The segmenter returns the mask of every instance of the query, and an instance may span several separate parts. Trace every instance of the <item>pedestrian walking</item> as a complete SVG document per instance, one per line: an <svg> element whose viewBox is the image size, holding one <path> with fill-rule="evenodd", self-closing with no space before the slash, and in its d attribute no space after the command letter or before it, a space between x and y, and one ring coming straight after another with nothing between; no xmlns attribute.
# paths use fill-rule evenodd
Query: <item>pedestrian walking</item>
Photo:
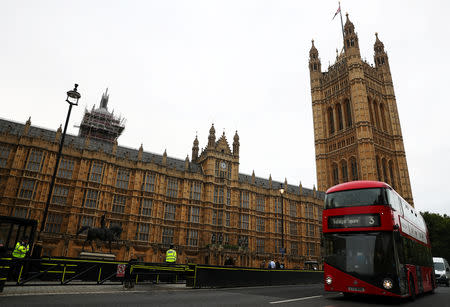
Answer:
<svg viewBox="0 0 450 307"><path fill-rule="evenodd" d="M276 267L275 261L273 259L271 260L270 261L268 267L270 269L275 269Z"/></svg>

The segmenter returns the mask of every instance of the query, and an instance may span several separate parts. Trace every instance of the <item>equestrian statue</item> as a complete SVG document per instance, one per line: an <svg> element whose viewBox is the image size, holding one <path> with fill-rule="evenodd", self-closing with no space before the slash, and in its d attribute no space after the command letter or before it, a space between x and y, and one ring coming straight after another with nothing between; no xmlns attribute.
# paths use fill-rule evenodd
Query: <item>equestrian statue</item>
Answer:
<svg viewBox="0 0 450 307"><path fill-rule="evenodd" d="M77 231L76 236L77 236L87 230L87 235L86 239L83 244L82 251L84 251L85 244L88 242L90 243L92 252L94 252L93 241L99 240L105 242L109 242L109 250L111 254L111 241L118 241L122 232L122 228L117 225L113 225L106 229L105 222L105 217L103 214L101 221L101 228L93 228L89 226L83 226Z"/></svg>

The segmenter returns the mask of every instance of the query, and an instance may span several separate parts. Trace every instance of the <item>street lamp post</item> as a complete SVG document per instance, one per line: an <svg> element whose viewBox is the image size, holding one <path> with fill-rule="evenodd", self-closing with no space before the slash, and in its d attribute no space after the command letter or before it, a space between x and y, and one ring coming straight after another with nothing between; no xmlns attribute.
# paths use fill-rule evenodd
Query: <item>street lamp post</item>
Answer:
<svg viewBox="0 0 450 307"><path fill-rule="evenodd" d="M75 84L74 89L67 92L67 97L65 101L69 103L69 107L64 128L59 146L59 149L57 154L56 161L53 174L50 183L49 190L45 207L42 220L38 237L38 241L40 241L40 235L44 230L48 213L51 198L56 177L59 164L61 156L63 146L68 124L72 108L72 106L78 105L78 101L81 96L77 91L78 84Z"/></svg>
<svg viewBox="0 0 450 307"><path fill-rule="evenodd" d="M281 199L281 244L282 256L284 257L285 252L284 237L284 216L283 199L284 189L281 183L280 185L280 190L279 188Z"/></svg>

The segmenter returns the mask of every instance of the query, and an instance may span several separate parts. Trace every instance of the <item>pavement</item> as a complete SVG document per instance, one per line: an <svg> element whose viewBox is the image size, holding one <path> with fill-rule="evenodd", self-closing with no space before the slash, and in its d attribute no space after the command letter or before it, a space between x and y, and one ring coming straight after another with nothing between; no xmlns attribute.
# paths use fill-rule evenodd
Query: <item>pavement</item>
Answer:
<svg viewBox="0 0 450 307"><path fill-rule="evenodd" d="M174 283L176 284L163 283L153 284L149 283L137 284L131 289L126 289L120 284L105 284L101 285L91 284L70 284L66 285L56 284L50 284L46 285L38 284L29 284L21 286L17 286L7 283L4 288L3 292L0 292L0 297L21 296L46 295L59 295L70 294L74 295L79 294L92 294L125 293L135 293L159 290L182 290L193 289L189 287L186 287L186 283Z"/></svg>

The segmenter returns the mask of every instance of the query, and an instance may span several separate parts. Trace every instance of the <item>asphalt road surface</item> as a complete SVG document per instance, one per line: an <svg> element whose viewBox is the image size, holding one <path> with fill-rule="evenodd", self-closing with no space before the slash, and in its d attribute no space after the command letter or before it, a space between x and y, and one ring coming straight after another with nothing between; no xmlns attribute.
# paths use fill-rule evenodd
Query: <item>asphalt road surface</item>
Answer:
<svg viewBox="0 0 450 307"><path fill-rule="evenodd" d="M137 287L133 290L104 291L99 293L89 292L48 294L34 293L15 295L0 294L0 306L139 306L264 306L312 306L331 307L364 306L431 306L440 307L450 306L450 287L438 287L434 294L428 294L420 296L413 302L382 297L371 297L363 296L359 297L345 298L340 293L325 293L321 284L303 285L239 288L205 289L191 289L187 288L169 289L158 289L154 287Z"/></svg>

